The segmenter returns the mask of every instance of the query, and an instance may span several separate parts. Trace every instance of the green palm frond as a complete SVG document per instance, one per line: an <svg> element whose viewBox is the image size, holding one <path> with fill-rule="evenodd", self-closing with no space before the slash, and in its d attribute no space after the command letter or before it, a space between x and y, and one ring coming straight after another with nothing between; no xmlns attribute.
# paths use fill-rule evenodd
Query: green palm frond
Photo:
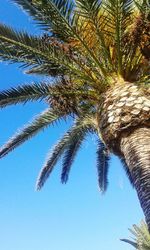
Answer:
<svg viewBox="0 0 150 250"><path fill-rule="evenodd" d="M116 0L100 1L96 0L92 1L79 0L75 2L70 0L66 1L62 0L25 0L13 0L22 7L38 20L49 26L49 30L52 37L58 38L61 43L67 42L74 52L82 55L79 57L70 55L66 56L62 51L52 53L50 46L48 46L48 50L40 50L36 51L36 46L29 49L29 56L17 56L11 48L9 42L12 43L12 41L3 37L7 46L1 45L2 51L0 54L3 60L18 61L18 62L24 60L24 66L32 66L28 73L33 73L55 75L67 73L74 74L81 79L90 79L88 72L92 72L94 76L90 77L98 80L97 81L101 79L103 83L109 83L108 77L114 72L120 75L124 75L128 81L128 75L137 75L143 59L142 52L138 49L139 45L128 41L132 34L132 27L139 11L137 7L136 1L132 0L125 1L123 0ZM21 47L18 53L25 53L24 55L28 54L27 51L28 43L27 46ZM21 46L21 42L17 44L15 38L13 42L13 46ZM140 1L140 6L143 6L142 1Z"/></svg>
<svg viewBox="0 0 150 250"><path fill-rule="evenodd" d="M80 135L74 139L74 141L69 145L68 146L64 154L62 166L63 166L62 168L61 179L62 183L67 183L71 167L76 156L85 138L87 131L87 129L85 129L85 133L82 133L82 135Z"/></svg>
<svg viewBox="0 0 150 250"><path fill-rule="evenodd" d="M145 64L143 56L145 54L141 51L143 50L141 46L143 45L142 39L145 35L144 34L146 31L146 23L148 28L148 16L146 13L146 9L144 12L141 10L137 8L137 6L136 1L132 1L134 2L133 7L129 13L131 12L130 18L131 22L126 28L124 32L122 40L123 48L123 64L124 72L126 72L125 76L126 80L134 80L134 76L138 75L141 70L141 76L143 72L143 77L145 77L146 76L149 69L147 68L149 67L147 63ZM132 78L130 79L129 76L132 76ZM129 77L126 78L126 74ZM143 43L146 45L146 42ZM141 67L142 68L144 69L142 71ZM139 3L137 4L140 4L140 0Z"/></svg>
<svg viewBox="0 0 150 250"><path fill-rule="evenodd" d="M69 145L73 145L77 138L82 137L85 133L85 131L89 131L91 128L91 119L88 117L84 117L86 118L81 118L77 120L74 126L67 132L66 133L54 147L53 149L48 156L46 161L43 167L42 168L38 178L36 188L37 186L37 190L40 190L51 173L54 167L57 163L60 158L67 149Z"/></svg>
<svg viewBox="0 0 150 250"><path fill-rule="evenodd" d="M55 35L60 38L64 40L72 35L71 29L70 29L73 18L73 16L74 2L70 0L27 0L14 0L12 1L16 3L19 5L32 16L34 20L36 20L38 25L39 25L46 30L53 33Z"/></svg>
<svg viewBox="0 0 150 250"><path fill-rule="evenodd" d="M18 32L11 28L5 25L1 24L0 25L0 41L1 41L0 45L1 45L0 49L1 55L3 52L5 57L5 54L4 47L6 47L6 52L11 53L13 58L13 55L17 57L22 57L27 53L26 59L30 59L33 64L33 62L38 63L41 59L43 57L49 59L49 55L44 54L43 51L40 50L40 40L36 37L26 34L28 33L22 32ZM15 51L15 49L17 46L17 51Z"/></svg>
<svg viewBox="0 0 150 250"><path fill-rule="evenodd" d="M82 17L83 17L84 22L87 22L87 30L90 26L91 28L91 32L86 35L89 35L89 41L92 43L94 43L94 46L98 57L98 54L101 54L101 58L103 58L104 62L107 67L111 65L111 70L113 67L112 62L110 54L109 48L106 44L104 35L103 30L101 18L102 18L100 14L102 7L102 2L98 0L87 1L85 0L77 0L76 3L77 10L75 11Z"/></svg>
<svg viewBox="0 0 150 250"><path fill-rule="evenodd" d="M128 243L134 247L138 250L149 250L150 248L150 234L148 230L148 228L145 222L143 221L141 221L140 226L135 225L134 224L132 229L129 229L132 234L133 236L134 234L134 239L132 240L124 239L120 239L123 241L127 243Z"/></svg>
<svg viewBox="0 0 150 250"><path fill-rule="evenodd" d="M136 5L139 11L145 15L145 14L149 14L149 6L150 8L149 4L149 0L134 0L134 2Z"/></svg>
<svg viewBox="0 0 150 250"><path fill-rule="evenodd" d="M82 87L75 86L77 85L70 81L66 81L66 80L62 78L59 78L59 79L52 82L52 84L48 83L40 82L42 83L35 83L23 85L19 85L18 87L14 87L4 91L0 92L0 108L3 108L7 106L22 103L24 104L30 101L39 101L43 100L47 102L55 111L60 110L64 111L64 113L68 114L73 112L77 113L77 108L76 110L77 102L79 105L78 110L83 112L83 108L87 110L86 103L83 105L82 100L84 99L88 99L89 101L88 108L92 107L93 103L97 100L99 99L99 97L96 93L95 91L91 91L87 89L87 91L81 86ZM90 102L91 100L91 104L90 106ZM80 104L81 102L82 104L81 106Z"/></svg>
<svg viewBox="0 0 150 250"><path fill-rule="evenodd" d="M77 13L78 12L78 10L80 15L89 19L97 17L97 16L99 13L101 5L101 1L97 0L91 0L87 1L83 0L76 0ZM91 10L91 17L89 14Z"/></svg>
<svg viewBox="0 0 150 250"><path fill-rule="evenodd" d="M87 53L89 57L100 71L96 70L99 75L106 75L106 72L103 63L95 56L93 52L88 46L85 39L81 36L80 35L77 28L79 23L81 22L80 17L75 13L71 11L74 9L72 1L67 1L68 4L63 4L67 2L63 0L44 0L46 1L38 0L32 1L26 0L24 5L24 1L20 0L14 0L24 8L28 10L28 8L34 9L36 18L40 15L40 17L43 23L43 18L45 24L45 19L49 26L49 31L55 36L63 41L67 41L67 42L75 39L76 40L80 43L83 49ZM63 13L68 13L68 9L71 17L71 20L65 17L68 15ZM71 4L71 10L67 7L65 7L69 5L70 6ZM41 16L42 13L42 18Z"/></svg>
<svg viewBox="0 0 150 250"><path fill-rule="evenodd" d="M2 157L4 156L26 141L34 136L39 132L51 124L52 124L61 118L61 115L56 113L52 111L54 110L48 109L47 110L43 112L39 115L31 122L27 125L21 130L19 131L13 136L8 141L0 150L0 157Z"/></svg>
<svg viewBox="0 0 150 250"><path fill-rule="evenodd" d="M43 76L46 75L44 76L49 76L56 77L61 75L63 74L61 73L66 71L66 68L64 66L56 64L51 61L50 63L43 63L39 65L32 66L28 69L24 71L26 75L27 74L31 74Z"/></svg>
<svg viewBox="0 0 150 250"><path fill-rule="evenodd" d="M91 80L87 71L87 67L85 67L84 59L81 60L76 57L71 46L72 45L65 44L59 41L55 38L50 36L49 37L48 41L42 38L44 37L39 38L35 36L30 35L24 32L20 32L13 30L13 29L2 24L0 24L0 58L4 61L8 61L11 63L21 63L23 68L29 68L25 73L32 74L42 74L54 76L58 76L66 74L74 75L78 78ZM85 44L90 54L90 58L92 58L92 53ZM98 61L93 54L96 61ZM76 36L79 35L75 32ZM71 30L73 29L71 26Z"/></svg>
<svg viewBox="0 0 150 250"><path fill-rule="evenodd" d="M117 70L119 74L122 74L123 70L123 48L124 44L122 44L122 39L127 27L131 24L131 20L130 16L133 12L133 1L131 0L127 1L121 0L109 0L107 1L103 1L103 7L105 11L104 16L106 15L105 22L106 23L104 28L109 40L110 40L113 47L113 45L115 46L116 60L116 64ZM113 41L114 44L112 44Z"/></svg>
<svg viewBox="0 0 150 250"><path fill-rule="evenodd" d="M108 176L109 162L109 158L108 151L104 144L99 140L98 139L97 154L97 167L98 177L98 181L99 187L101 192L103 193L107 190L108 182Z"/></svg>
<svg viewBox="0 0 150 250"><path fill-rule="evenodd" d="M5 25L0 24L0 58L4 61L6 61L22 63L22 68L31 67L30 74L31 70L37 73L41 72L43 69L43 74L47 74L49 75L56 76L64 73L66 69L64 65L69 63L68 57L64 55L64 51L56 46L54 42L49 41L49 43L45 42L42 38L39 38L35 36L30 35L24 32L19 32ZM59 61L58 59L59 56Z"/></svg>
<svg viewBox="0 0 150 250"><path fill-rule="evenodd" d="M31 84L21 85L17 87L14 87L10 89L0 92L0 107L2 108L7 106L10 105L21 103L25 103L29 101L41 100L47 97L50 93L50 88L48 84L44 83L33 83Z"/></svg>

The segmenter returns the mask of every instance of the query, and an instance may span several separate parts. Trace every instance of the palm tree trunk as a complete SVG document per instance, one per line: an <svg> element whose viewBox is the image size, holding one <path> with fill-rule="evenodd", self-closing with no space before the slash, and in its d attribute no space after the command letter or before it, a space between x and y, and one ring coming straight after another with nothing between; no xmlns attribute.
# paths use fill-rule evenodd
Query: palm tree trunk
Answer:
<svg viewBox="0 0 150 250"><path fill-rule="evenodd" d="M122 153L129 168L130 173L140 201L141 206L144 212L149 231L150 233L150 128L146 127L140 127L129 133L124 133L123 137L121 135L120 148Z"/></svg>

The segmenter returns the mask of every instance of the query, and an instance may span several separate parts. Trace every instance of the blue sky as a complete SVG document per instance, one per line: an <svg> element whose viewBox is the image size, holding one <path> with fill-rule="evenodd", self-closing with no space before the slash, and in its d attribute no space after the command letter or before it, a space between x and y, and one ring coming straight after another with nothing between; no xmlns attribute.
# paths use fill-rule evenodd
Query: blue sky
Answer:
<svg viewBox="0 0 150 250"><path fill-rule="evenodd" d="M49 149L68 127L68 124L61 124L57 127L52 127L48 129L23 145L0 161L0 241L1 249L6 250L111 250L129 250L133 248L119 241L120 238L129 236L128 228L135 223L139 223L143 216L136 194L129 182L118 159L112 156L109 178L109 187L107 193L103 196L99 193L97 183L95 155L96 149L94 138L90 138L84 144L73 166L71 173L69 182L65 185L60 185L60 177L61 163L57 164L56 168L43 189L39 192L35 192L35 184L38 173ZM0 145L2 145L17 129L21 127L40 111L47 107L44 103L31 103L24 106L20 105L0 110ZM0 15L0 21L16 28L26 30L33 34L38 33L38 29L33 24L32 20L15 5L6 0L1 0ZM0 91L11 87L19 84L28 83L38 78L24 75L17 65L9 65L0 62Z"/></svg>

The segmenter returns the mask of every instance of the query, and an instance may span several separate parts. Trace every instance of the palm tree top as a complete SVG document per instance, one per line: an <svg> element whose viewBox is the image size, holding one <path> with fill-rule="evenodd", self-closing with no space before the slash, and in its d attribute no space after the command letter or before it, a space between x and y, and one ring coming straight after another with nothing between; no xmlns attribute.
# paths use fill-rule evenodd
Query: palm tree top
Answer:
<svg viewBox="0 0 150 250"><path fill-rule="evenodd" d="M71 77L73 81L80 80L81 84L86 81L90 85L98 83L98 86L104 85L109 85L118 78L129 81L138 81L147 77L148 67L144 50L149 49L149 38L148 34L149 22L149 13L147 1L137 0L139 1L129 0L106 0L108 1L91 0L87 1L81 0L74 1L70 0L61 0L57 1L45 0L34 0L30 1L18 0L14 0L14 2L21 6L36 22L45 33L39 38L22 32L16 32L12 29L3 25L0 26L0 35L3 46L1 44L1 56L4 60L22 63L24 67L29 67L28 73L46 74L50 76L58 76L65 75ZM12 50L19 46L18 55ZM139 39L142 35L142 40L139 47ZM143 43L148 46L143 48ZM7 45L7 51L4 45Z"/></svg>
<svg viewBox="0 0 150 250"><path fill-rule="evenodd" d="M39 190L51 172L54 166L63 154L62 182L67 182L69 171L76 154L82 143L88 133L96 133L98 136L97 164L99 179L99 184L102 191L106 191L107 183L108 162L109 158L107 149L103 142L99 128L99 122L98 115L101 111L101 107L106 91L118 83L124 85L135 82L148 96L150 92L148 85L150 81L149 73L150 69L149 61L150 57L149 33L150 29L150 14L147 0L75 0L12 0L32 17L43 33L39 37L21 31L17 31L0 23L0 56L1 60L20 64L27 74L45 75L49 77L46 82L40 82L31 83L5 90L0 93L0 107L2 108L12 104L25 103L28 101L46 101L48 108L27 125L20 131L15 134L0 150L0 156L2 157L46 127L70 115L74 120L74 125L56 145L50 154L40 174L37 186Z"/></svg>

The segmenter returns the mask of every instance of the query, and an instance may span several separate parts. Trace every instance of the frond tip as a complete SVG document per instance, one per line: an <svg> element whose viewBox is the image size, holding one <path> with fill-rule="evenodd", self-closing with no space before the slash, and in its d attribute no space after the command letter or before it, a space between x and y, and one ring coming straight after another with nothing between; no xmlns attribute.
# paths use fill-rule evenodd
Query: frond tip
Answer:
<svg viewBox="0 0 150 250"><path fill-rule="evenodd" d="M91 130L92 125L90 120L85 118L80 118L80 119L76 121L75 125L69 130L66 133L54 147L47 159L44 165L41 170L41 171L37 180L36 189L40 190L44 184L51 173L54 167L65 151L66 149L67 151L66 156L64 159L62 176L62 180L63 182L67 179L70 168L76 152L86 133Z"/></svg>
<svg viewBox="0 0 150 250"><path fill-rule="evenodd" d="M97 154L97 167L98 177L98 181L99 187L101 192L104 193L107 189L108 183L108 179L109 159L108 151L104 144L99 140L98 139Z"/></svg>
<svg viewBox="0 0 150 250"><path fill-rule="evenodd" d="M82 144L86 134L83 133L81 136L79 136L69 145L64 154L63 160L63 164L61 176L61 182L64 184L66 184L68 180L69 175L71 168L71 167L76 156ZM86 130L85 133L87 132Z"/></svg>

